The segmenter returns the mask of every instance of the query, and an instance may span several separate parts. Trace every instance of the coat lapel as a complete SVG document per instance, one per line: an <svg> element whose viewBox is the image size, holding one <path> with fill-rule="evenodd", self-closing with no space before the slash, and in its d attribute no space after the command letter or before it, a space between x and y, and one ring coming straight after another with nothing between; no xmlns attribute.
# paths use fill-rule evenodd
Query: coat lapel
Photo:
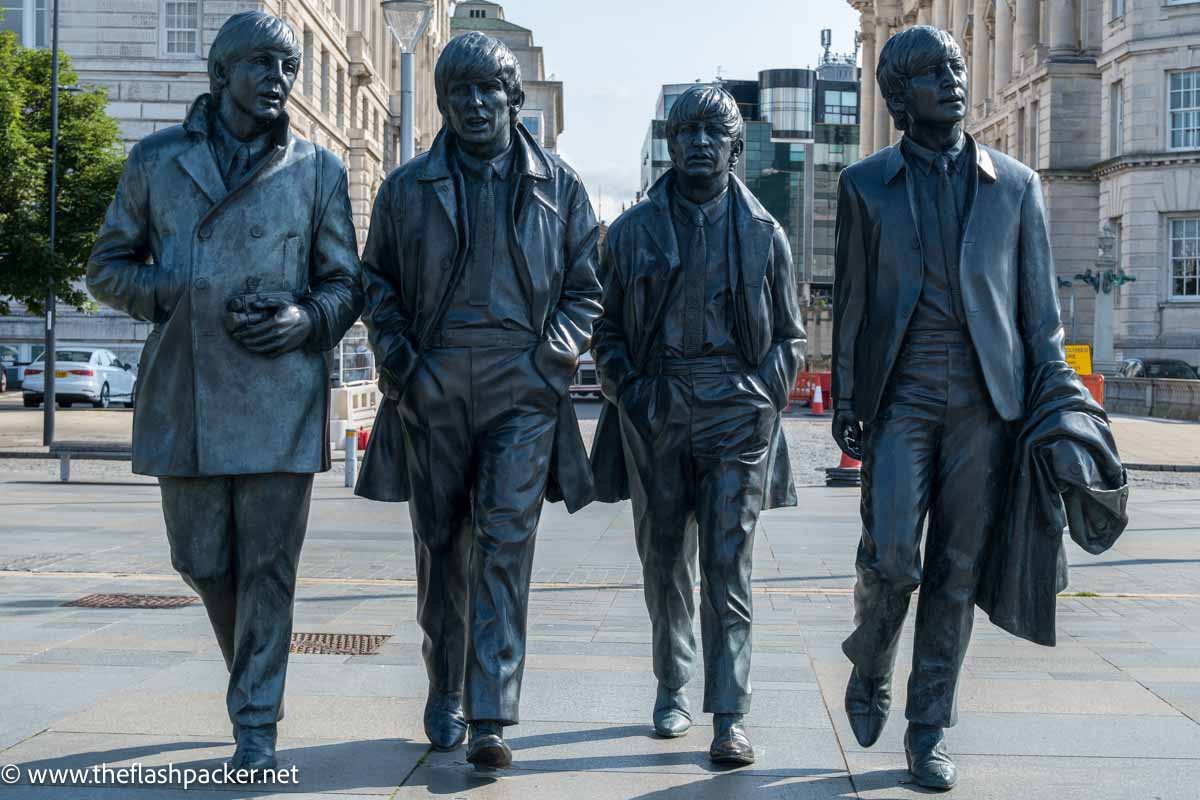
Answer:
<svg viewBox="0 0 1200 800"><path fill-rule="evenodd" d="M195 140L192 146L179 155L177 160L182 168L191 178L214 206L224 200L228 193L207 140L202 138Z"/></svg>

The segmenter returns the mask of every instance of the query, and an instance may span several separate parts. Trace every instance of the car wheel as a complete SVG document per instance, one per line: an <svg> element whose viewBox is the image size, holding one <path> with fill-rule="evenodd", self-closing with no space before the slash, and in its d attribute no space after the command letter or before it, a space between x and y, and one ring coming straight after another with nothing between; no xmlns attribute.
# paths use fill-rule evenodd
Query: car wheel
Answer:
<svg viewBox="0 0 1200 800"><path fill-rule="evenodd" d="M23 406L27 408L35 408L40 405L40 401L38 397L34 395L23 395Z"/></svg>
<svg viewBox="0 0 1200 800"><path fill-rule="evenodd" d="M110 389L109 385L106 383L102 385L99 399L93 402L93 406L96 408L106 409L110 407L111 403Z"/></svg>
<svg viewBox="0 0 1200 800"><path fill-rule="evenodd" d="M6 393L8 389L8 384L7 373L3 366L0 366L0 394Z"/></svg>

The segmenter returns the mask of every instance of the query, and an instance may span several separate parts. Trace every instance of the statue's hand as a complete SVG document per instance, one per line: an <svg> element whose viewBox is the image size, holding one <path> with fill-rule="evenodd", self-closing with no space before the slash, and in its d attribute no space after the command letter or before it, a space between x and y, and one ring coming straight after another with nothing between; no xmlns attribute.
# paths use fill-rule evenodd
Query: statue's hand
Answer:
<svg viewBox="0 0 1200 800"><path fill-rule="evenodd" d="M231 333L232 337L248 350L272 358L297 349L304 345L312 331L313 322L308 312L293 303L279 307L274 313L255 323L238 328Z"/></svg>
<svg viewBox="0 0 1200 800"><path fill-rule="evenodd" d="M833 420L833 436L841 451L851 458L861 461L862 457L862 443L863 435L862 426L852 408L844 407L835 410Z"/></svg>

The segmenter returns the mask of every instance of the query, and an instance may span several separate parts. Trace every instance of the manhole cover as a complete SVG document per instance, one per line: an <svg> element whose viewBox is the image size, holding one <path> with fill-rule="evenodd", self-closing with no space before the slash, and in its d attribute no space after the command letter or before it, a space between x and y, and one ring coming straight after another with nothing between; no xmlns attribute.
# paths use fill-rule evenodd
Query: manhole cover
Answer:
<svg viewBox="0 0 1200 800"><path fill-rule="evenodd" d="M193 595L181 596L140 595L135 594L91 594L64 604L67 607L75 607L113 609L166 609L184 607L198 602L199 598Z"/></svg>
<svg viewBox="0 0 1200 800"><path fill-rule="evenodd" d="M371 655L376 653L381 645L391 636L387 635L374 635L331 633L292 633L290 653L297 654L338 655Z"/></svg>

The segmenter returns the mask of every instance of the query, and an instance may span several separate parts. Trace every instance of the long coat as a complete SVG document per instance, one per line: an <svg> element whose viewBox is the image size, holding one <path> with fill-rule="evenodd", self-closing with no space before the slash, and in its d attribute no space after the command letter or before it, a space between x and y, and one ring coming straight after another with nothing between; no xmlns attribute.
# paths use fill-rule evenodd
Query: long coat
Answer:
<svg viewBox="0 0 1200 800"><path fill-rule="evenodd" d="M380 372L380 387L386 398L377 415L355 492L374 500L400 502L409 499L410 487L402 429L397 405L421 355L437 331L465 267L467 238L458 204L465 193L462 175L453 167L449 152L453 134L443 127L428 153L421 154L389 175L377 196L362 262L366 296L365 320ZM542 334L533 359L542 376L561 396L547 495L549 500L563 500L572 512L594 499L591 475L575 412L567 390L577 368L579 354L589 347L594 319L600 314L600 287L596 274L599 230L584 185L571 168L542 148L519 123L514 128L516 189L510 216L510 239L533 323Z"/></svg>
<svg viewBox="0 0 1200 800"><path fill-rule="evenodd" d="M616 402L625 381L645 370L661 344L659 334L674 284L682 278L680 251L670 211L669 195L675 174L671 169L649 190L647 198L619 217L609 230L601 271L604 287L604 314L596 325L595 354L604 403L596 429L591 458L598 500L615 502L629 498L628 478ZM733 290L734 335L743 360L755 367L778 408L785 406L799 368L803 365L806 335L801 322L790 247L783 229L736 176L730 176L732 235L729 282ZM777 421L770 447L764 509L797 504L783 426Z"/></svg>
<svg viewBox="0 0 1200 800"><path fill-rule="evenodd" d="M1063 336L1041 186L1037 173L1015 160L970 140L968 144L976 162L959 255L960 282L967 325L993 404L1003 420L1014 421L1024 416L1027 372L1046 362L1063 360ZM892 145L846 168L840 176L836 225L832 394L835 405L851 402L861 422L873 421L923 287L924 247L935 246L917 224L917 205L900 146Z"/></svg>
<svg viewBox="0 0 1200 800"><path fill-rule="evenodd" d="M99 301L154 325L141 355L133 429L133 471L142 475L189 477L282 472L312 473L330 468L328 434L329 377L326 355L358 317L362 302L357 251L344 168L332 154L289 133L286 115L274 126L270 151L238 185L227 189L209 142L209 123L216 101L202 94L190 109L185 122L146 137L133 147L87 266L87 288ZM287 293L312 312L316 326L306 346L273 359L246 350L225 331L223 322L230 297L255 292Z"/></svg>

